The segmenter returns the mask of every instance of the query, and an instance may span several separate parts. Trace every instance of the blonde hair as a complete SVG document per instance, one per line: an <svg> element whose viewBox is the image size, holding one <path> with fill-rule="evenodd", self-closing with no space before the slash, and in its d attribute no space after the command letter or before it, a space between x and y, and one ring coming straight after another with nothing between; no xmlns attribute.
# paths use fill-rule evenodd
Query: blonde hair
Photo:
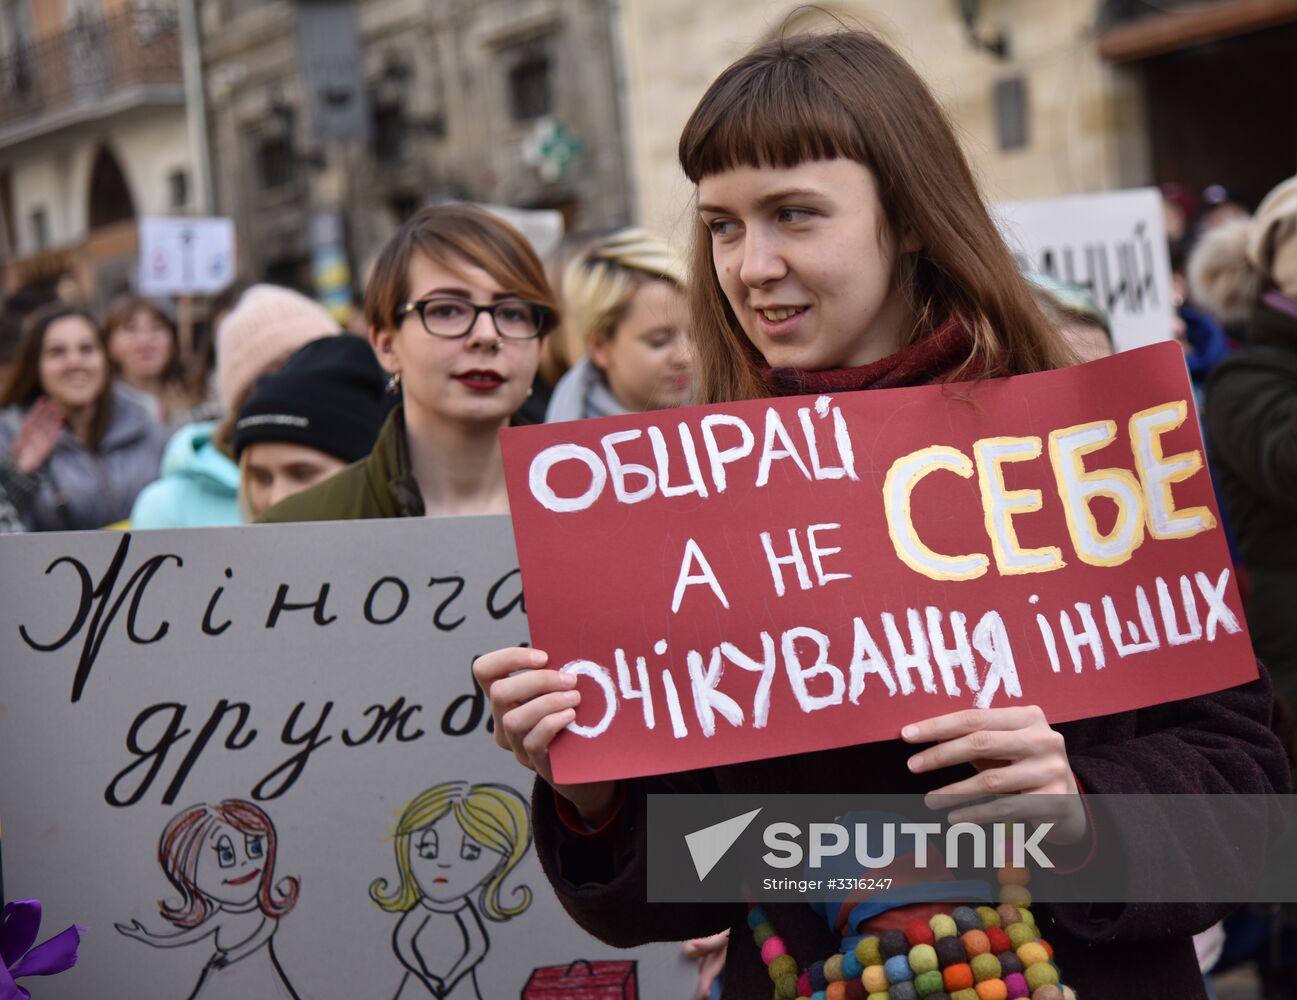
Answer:
<svg viewBox="0 0 1297 1000"><path fill-rule="evenodd" d="M628 228L592 243L569 264L564 273L562 287L566 323L574 339L584 342L590 338L607 339L612 337L627 311L637 290L649 282L666 281L681 289L686 286L686 269L682 258L664 239L643 228Z"/></svg>
<svg viewBox="0 0 1297 1000"><path fill-rule="evenodd" d="M238 483L236 495L237 507L241 522L247 524L252 523L261 512L253 510L249 489L248 467L251 455L251 449L245 448L237 460L238 476Z"/></svg>
<svg viewBox="0 0 1297 1000"><path fill-rule="evenodd" d="M378 878L370 885L369 896L383 909L390 912L406 912L418 903L421 893L410 866L409 853L413 834L431 825L452 811L463 832L485 847L502 855L503 859L482 886L478 901L480 911L492 921L504 921L523 913L530 904L533 892L526 886L516 887L511 894L522 901L513 906L506 906L501 900L503 882L524 857L531 843L530 819L525 800L509 786L490 784L471 785L463 780L440 784L419 794L404 808L394 833L394 846L400 884L388 894L388 880Z"/></svg>

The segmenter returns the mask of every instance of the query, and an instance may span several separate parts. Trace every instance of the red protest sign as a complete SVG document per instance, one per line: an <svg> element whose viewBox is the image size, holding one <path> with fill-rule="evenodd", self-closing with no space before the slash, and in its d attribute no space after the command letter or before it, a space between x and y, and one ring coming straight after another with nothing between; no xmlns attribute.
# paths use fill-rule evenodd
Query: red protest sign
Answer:
<svg viewBox="0 0 1297 1000"><path fill-rule="evenodd" d="M503 439L508 486L533 642L550 654L550 666L578 675L583 698L577 718L551 747L555 779L567 783L668 772L894 738L904 724L962 708L1036 704L1055 723L1189 697L1247 682L1257 673L1208 475L1182 353L1169 342L1072 369L983 383L765 400L506 430Z"/></svg>

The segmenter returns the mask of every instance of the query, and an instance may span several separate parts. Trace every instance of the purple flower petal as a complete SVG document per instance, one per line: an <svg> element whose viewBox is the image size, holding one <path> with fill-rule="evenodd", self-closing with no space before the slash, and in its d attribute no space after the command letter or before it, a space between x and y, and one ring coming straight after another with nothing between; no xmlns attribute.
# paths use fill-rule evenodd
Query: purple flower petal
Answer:
<svg viewBox="0 0 1297 1000"><path fill-rule="evenodd" d="M13 977L54 975L70 969L76 963L81 928L73 925L29 951L11 970Z"/></svg>
<svg viewBox="0 0 1297 1000"><path fill-rule="evenodd" d="M29 950L36 940L41 920L41 905L38 899L26 899L12 902L4 906L0 919L0 965L11 967ZM0 993L0 1000L5 1000L3 993Z"/></svg>
<svg viewBox="0 0 1297 1000"><path fill-rule="evenodd" d="M30 995L27 990L17 985L5 966L0 963L0 1000L30 1000Z"/></svg>

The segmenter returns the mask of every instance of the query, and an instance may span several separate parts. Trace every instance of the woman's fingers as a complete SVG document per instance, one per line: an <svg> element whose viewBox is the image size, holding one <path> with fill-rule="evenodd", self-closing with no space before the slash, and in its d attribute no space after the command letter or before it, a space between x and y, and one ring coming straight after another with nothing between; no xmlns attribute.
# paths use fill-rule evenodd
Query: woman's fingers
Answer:
<svg viewBox="0 0 1297 1000"><path fill-rule="evenodd" d="M575 693L576 678L546 670L534 670L498 681L493 685L489 697L495 725L497 744L513 749L517 741L510 739L511 733L517 734L519 719L525 720L528 730L545 711L538 713L534 710L523 711L521 715L512 715L537 700L555 694ZM560 700L557 709L576 706L580 697L571 701Z"/></svg>
<svg viewBox="0 0 1297 1000"><path fill-rule="evenodd" d="M493 683L516 672L543 666L549 658L543 651L525 647L508 647L484 654L476 659L473 664L474 677L488 696Z"/></svg>
<svg viewBox="0 0 1297 1000"><path fill-rule="evenodd" d="M578 692L568 690L545 693L524 702L504 713L501 728L515 753L526 744L529 736L545 720L559 713L570 712L573 718L581 697ZM550 741L546 740L542 750Z"/></svg>
<svg viewBox="0 0 1297 1000"><path fill-rule="evenodd" d="M521 647L512 647L491 652L478 658L473 665L475 679L488 697L494 722L494 737L497 745L512 752L520 762L550 780L547 749L558 733L575 718L575 708L580 700L575 677L552 670L542 669L548 658L543 651Z"/></svg>
<svg viewBox="0 0 1297 1000"><path fill-rule="evenodd" d="M503 716L522 702L550 691L575 687L575 679L552 671L540 669L547 662L548 656L542 651L524 647L509 647L484 654L475 660L472 668L475 680L487 697L491 709L495 743L505 749L514 750L503 729Z"/></svg>
<svg viewBox="0 0 1297 1000"><path fill-rule="evenodd" d="M1059 772L1050 761L1032 759L983 770L977 774L926 793L926 802L934 808L950 808L961 803L994 795L1021 793L1055 794L1068 791Z"/></svg>
<svg viewBox="0 0 1297 1000"><path fill-rule="evenodd" d="M549 784L553 785L553 778L549 760L549 747L560 732L574 720L576 714L574 710L569 708L543 717L523 738L521 746L526 759L520 758L524 764L534 770Z"/></svg>
<svg viewBox="0 0 1297 1000"><path fill-rule="evenodd" d="M977 760L1011 760L1034 753L1034 743L1027 730L982 730L937 744L909 758L908 765L911 771L918 773L940 769Z"/></svg>
<svg viewBox="0 0 1297 1000"><path fill-rule="evenodd" d="M912 743L941 742L961 737L978 731L1023 729L1037 723L1046 723L1044 712L1038 705L993 709L969 709L931 718L905 726L901 731L902 740Z"/></svg>

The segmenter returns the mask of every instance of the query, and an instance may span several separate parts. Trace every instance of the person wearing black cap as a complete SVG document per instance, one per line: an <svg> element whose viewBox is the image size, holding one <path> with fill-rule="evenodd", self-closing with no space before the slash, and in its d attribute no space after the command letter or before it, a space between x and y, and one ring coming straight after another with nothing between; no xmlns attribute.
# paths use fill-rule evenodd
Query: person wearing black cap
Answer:
<svg viewBox="0 0 1297 1000"><path fill-rule="evenodd" d="M244 520L250 520L275 504L339 472L371 451L388 410L385 392L385 376L366 340L346 334L313 340L293 354L277 372L260 378L236 419L231 445L240 470L239 501Z"/></svg>

